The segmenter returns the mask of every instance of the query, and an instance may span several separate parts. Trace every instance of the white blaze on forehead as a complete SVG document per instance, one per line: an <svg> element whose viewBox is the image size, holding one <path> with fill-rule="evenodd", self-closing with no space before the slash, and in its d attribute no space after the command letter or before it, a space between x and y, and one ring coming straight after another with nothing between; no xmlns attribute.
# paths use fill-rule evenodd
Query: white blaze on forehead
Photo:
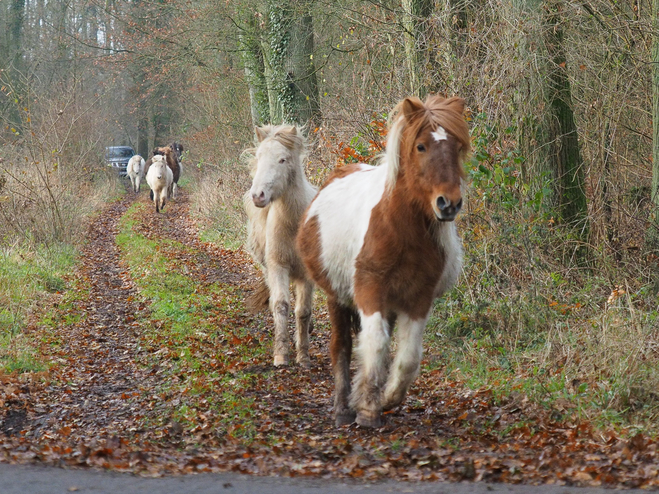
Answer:
<svg viewBox="0 0 659 494"><path fill-rule="evenodd" d="M446 131L442 126L438 126L436 130L435 131L431 133L432 137L437 141L447 140L447 135Z"/></svg>

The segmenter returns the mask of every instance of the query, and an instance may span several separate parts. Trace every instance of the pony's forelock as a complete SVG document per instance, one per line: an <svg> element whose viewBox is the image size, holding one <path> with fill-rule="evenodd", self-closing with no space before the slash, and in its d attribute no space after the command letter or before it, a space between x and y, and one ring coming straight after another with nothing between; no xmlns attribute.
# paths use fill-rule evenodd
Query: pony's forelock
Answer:
<svg viewBox="0 0 659 494"><path fill-rule="evenodd" d="M436 95L429 95L422 104L424 108L417 113L424 112L409 125L402 110L405 100L398 103L390 114L389 121L390 129L388 134L386 150L383 158L388 168L386 187L387 191L393 190L399 173L401 151L407 154L411 151L416 136L428 125L433 130L440 126L455 137L461 144L460 158L463 163L471 150L469 131L464 115L464 99L457 97L446 98ZM401 150L401 142L403 135L406 131L414 135L409 141L410 148ZM416 99L419 104L422 101Z"/></svg>
<svg viewBox="0 0 659 494"><path fill-rule="evenodd" d="M258 128L264 137L256 146L245 149L241 154L241 158L249 167L251 176L253 177L257 167L256 151L261 144L270 139L278 142L288 149L294 151L299 151L300 163L302 166L306 158L307 150L307 139L305 136L305 127L290 124L274 125L269 124Z"/></svg>

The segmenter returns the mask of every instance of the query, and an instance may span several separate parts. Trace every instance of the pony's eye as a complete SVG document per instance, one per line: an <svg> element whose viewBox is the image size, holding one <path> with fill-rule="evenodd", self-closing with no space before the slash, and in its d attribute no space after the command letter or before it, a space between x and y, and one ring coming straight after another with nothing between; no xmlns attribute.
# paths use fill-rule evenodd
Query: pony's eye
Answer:
<svg viewBox="0 0 659 494"><path fill-rule="evenodd" d="M283 164L286 160L285 158L281 158L279 161L280 164Z"/></svg>
<svg viewBox="0 0 659 494"><path fill-rule="evenodd" d="M418 144L417 146L417 150L420 152L424 152L426 151L426 147L422 144Z"/></svg>

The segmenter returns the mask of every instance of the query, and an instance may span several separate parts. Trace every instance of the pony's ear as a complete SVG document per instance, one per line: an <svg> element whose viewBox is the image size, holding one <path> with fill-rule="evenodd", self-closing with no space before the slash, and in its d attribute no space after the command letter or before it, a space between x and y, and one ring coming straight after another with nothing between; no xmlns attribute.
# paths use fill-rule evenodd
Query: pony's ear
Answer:
<svg viewBox="0 0 659 494"><path fill-rule="evenodd" d="M294 126L290 126L282 128L276 132L275 136L286 135L292 136L296 136L297 134L297 128Z"/></svg>
<svg viewBox="0 0 659 494"><path fill-rule="evenodd" d="M258 141L261 142L267 137L267 135L265 131L260 127L256 126L255 129L255 133Z"/></svg>
<svg viewBox="0 0 659 494"><path fill-rule="evenodd" d="M453 97L446 101L447 105L453 108L457 113L462 114L464 113L466 105L466 101L462 98L457 97Z"/></svg>
<svg viewBox="0 0 659 494"><path fill-rule="evenodd" d="M424 110L424 106L422 102L419 98L415 97L411 97L404 100L402 106L402 111L404 118L408 121L410 121L422 111Z"/></svg>

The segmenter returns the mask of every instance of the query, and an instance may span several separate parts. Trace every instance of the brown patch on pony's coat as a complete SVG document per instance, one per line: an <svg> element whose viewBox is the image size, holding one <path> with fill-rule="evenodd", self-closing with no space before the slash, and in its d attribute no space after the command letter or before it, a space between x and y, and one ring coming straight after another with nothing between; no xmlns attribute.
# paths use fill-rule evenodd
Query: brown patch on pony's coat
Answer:
<svg viewBox="0 0 659 494"><path fill-rule="evenodd" d="M355 303L367 316L377 312L384 314L400 311L406 312L413 319L425 317L433 301L435 288L444 270L446 257L443 249L439 249L435 235L429 234L432 219L423 218L419 220L419 211L404 200L397 200L406 191L399 191L386 201L392 204L387 210L394 215L387 217L382 212L387 208L382 202L373 209L362 249L356 259L355 288ZM408 239L415 239L412 246Z"/></svg>
<svg viewBox="0 0 659 494"><path fill-rule="evenodd" d="M330 174L327 179L321 187L319 191L327 187L330 183L334 181L345 177L353 173L357 172L361 170L361 164L350 164L343 166L334 168Z"/></svg>
<svg viewBox="0 0 659 494"><path fill-rule="evenodd" d="M296 241L296 247L304 264L307 271L316 284L327 293L334 293L330 281L327 277L325 271L321 258L320 230L317 217L315 216L306 220L306 211L302 218Z"/></svg>

